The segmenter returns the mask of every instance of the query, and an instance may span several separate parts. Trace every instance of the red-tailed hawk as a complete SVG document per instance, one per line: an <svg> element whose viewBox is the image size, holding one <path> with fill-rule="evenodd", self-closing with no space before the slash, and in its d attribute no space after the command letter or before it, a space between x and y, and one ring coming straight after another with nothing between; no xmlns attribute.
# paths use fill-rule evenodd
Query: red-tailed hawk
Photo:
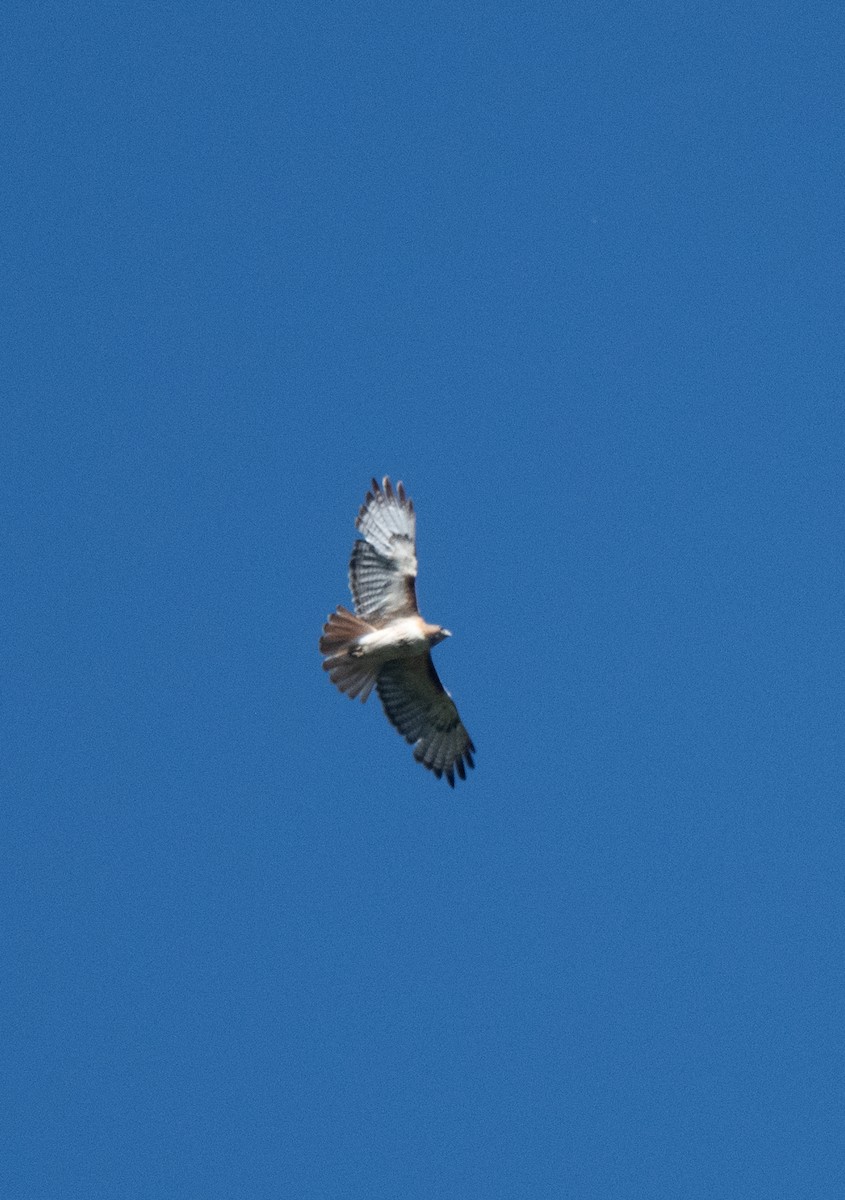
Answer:
<svg viewBox="0 0 845 1200"><path fill-rule="evenodd" d="M355 614L341 606L328 617L319 646L331 679L341 691L365 701L375 686L388 719L414 748L414 757L439 778L444 775L453 788L455 774L465 780L467 766L472 768L475 748L435 670L429 649L452 634L440 626L426 623L419 614L416 597L415 511L400 481L395 490L386 476L381 487L375 479L355 522L364 539L355 542L349 566L349 583L355 606Z"/></svg>

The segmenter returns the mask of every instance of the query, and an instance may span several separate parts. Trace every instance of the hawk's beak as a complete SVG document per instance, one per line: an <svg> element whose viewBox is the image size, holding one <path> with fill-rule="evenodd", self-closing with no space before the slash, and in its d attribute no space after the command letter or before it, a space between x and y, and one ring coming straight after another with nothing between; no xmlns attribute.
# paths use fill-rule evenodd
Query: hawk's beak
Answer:
<svg viewBox="0 0 845 1200"><path fill-rule="evenodd" d="M445 638L451 637L452 636L451 631L450 631L446 629L441 629L442 636Z"/></svg>

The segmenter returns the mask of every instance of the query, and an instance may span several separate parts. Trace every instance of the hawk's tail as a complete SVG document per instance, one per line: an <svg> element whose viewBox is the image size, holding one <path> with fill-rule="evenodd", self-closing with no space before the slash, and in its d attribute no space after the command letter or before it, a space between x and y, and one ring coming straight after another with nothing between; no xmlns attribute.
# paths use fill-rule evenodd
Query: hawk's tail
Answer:
<svg viewBox="0 0 845 1200"><path fill-rule="evenodd" d="M373 630L372 626L340 605L336 612L330 614L319 643L319 649L326 657L322 667L329 672L331 680L343 692L354 698L360 695L362 702L366 700L376 681L378 666L374 670L371 662L354 654L355 644L360 636Z"/></svg>

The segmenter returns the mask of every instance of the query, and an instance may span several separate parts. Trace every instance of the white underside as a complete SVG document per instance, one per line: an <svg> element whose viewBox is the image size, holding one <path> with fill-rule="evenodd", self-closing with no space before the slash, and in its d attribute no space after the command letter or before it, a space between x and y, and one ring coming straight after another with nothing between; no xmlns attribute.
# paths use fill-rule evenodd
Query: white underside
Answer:
<svg viewBox="0 0 845 1200"><path fill-rule="evenodd" d="M363 656L368 659L384 660L416 656L422 653L428 646L428 641L420 626L420 621L418 617L396 619L386 627L363 635L356 640L363 651Z"/></svg>

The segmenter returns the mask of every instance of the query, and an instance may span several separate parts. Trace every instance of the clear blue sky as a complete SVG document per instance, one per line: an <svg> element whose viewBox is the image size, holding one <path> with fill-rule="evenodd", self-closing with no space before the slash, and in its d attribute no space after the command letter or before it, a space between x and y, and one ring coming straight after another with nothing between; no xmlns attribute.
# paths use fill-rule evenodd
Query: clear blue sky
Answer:
<svg viewBox="0 0 845 1200"><path fill-rule="evenodd" d="M312 1200L559 1200L829 1200L843 1190L843 490L843 74L845 23L840 4L220 4L11 4L2 17L3 506L6 631L3 674L2 1081L9 1132L0 1160L0 1194L19 1200ZM477 746L477 770L453 792L419 767L376 703L350 704L322 673L316 643L327 612L344 602L355 515L372 474L403 478L418 507L421 611L454 632L434 657Z"/></svg>

